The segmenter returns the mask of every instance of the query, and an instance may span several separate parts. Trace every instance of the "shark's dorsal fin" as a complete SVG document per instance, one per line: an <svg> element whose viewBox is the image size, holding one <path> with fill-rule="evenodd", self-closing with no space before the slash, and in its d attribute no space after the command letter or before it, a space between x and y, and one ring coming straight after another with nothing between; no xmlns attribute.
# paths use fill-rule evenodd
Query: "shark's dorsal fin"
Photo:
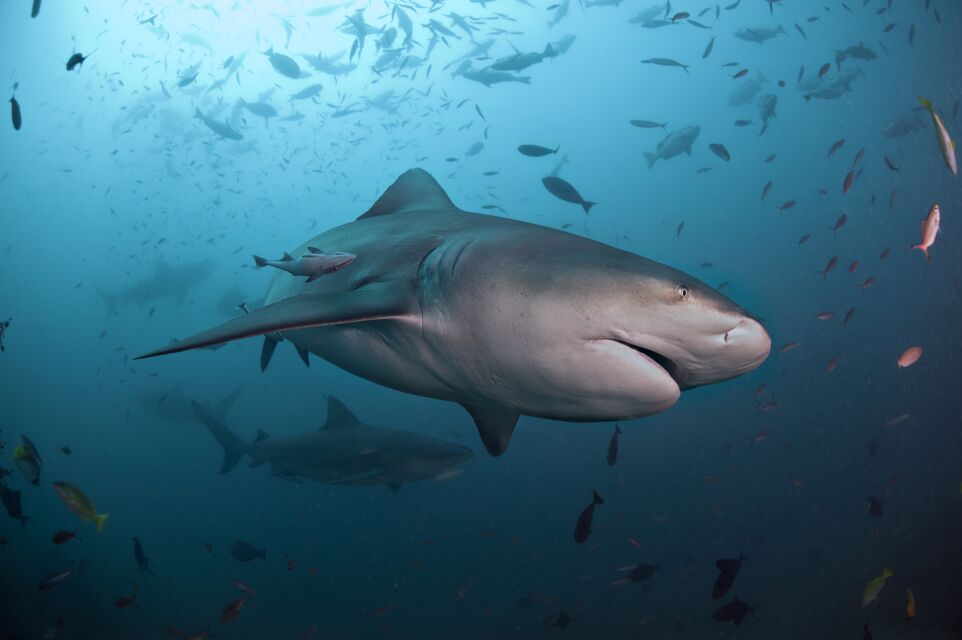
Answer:
<svg viewBox="0 0 962 640"><path fill-rule="evenodd" d="M360 425L361 423L355 415L339 400L333 396L329 396L328 401L328 418L322 429L335 429L348 428Z"/></svg>
<svg viewBox="0 0 962 640"><path fill-rule="evenodd" d="M258 429L254 442L256 444L264 441L270 438L269 434L262 430Z"/></svg>
<svg viewBox="0 0 962 640"><path fill-rule="evenodd" d="M361 215L358 219L363 219L407 211L431 209L452 209L456 208L445 192L433 177L427 172L421 169L411 169L402 174L381 196L367 212Z"/></svg>
<svg viewBox="0 0 962 640"><path fill-rule="evenodd" d="M468 405L462 405L469 413L474 420L483 443L490 454L494 456L500 456L507 448L520 415L517 410L506 408L481 407Z"/></svg>

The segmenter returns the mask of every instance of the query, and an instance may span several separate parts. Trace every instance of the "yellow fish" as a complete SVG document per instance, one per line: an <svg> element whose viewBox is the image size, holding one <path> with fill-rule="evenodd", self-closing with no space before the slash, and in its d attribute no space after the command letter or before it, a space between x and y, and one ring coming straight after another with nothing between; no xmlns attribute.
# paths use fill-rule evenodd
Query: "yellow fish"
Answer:
<svg viewBox="0 0 962 640"><path fill-rule="evenodd" d="M93 503L90 499L83 491L76 487L65 482L58 481L53 483L53 486L58 495L68 508L84 520L95 523L98 533L102 531L105 523L108 517L108 513L97 514Z"/></svg>
<svg viewBox="0 0 962 640"><path fill-rule="evenodd" d="M884 567L882 574L869 582L864 591L862 601L862 608L877 600L879 595L887 580L895 574L888 567Z"/></svg>

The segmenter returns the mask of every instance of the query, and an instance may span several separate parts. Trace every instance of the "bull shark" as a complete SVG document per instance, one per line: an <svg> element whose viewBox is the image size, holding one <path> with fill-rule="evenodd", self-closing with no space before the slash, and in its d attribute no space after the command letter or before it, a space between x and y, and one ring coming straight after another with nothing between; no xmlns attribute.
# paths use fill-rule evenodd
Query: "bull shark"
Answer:
<svg viewBox="0 0 962 640"><path fill-rule="evenodd" d="M398 390L461 404L474 419L483 443L493 456L506 451L520 414L574 422L627 420L664 412L678 401L682 390L730 379L757 368L768 356L771 340L763 326L735 303L692 276L634 254L557 229L458 209L430 174L416 168L403 173L358 220L328 230L303 245L339 247L358 256L352 267L309 283L279 271L270 286L264 308L140 356L146 358L212 346L242 338L278 332L294 344L360 377Z"/></svg>
<svg viewBox="0 0 962 640"><path fill-rule="evenodd" d="M141 306L149 302L165 298L175 298L179 307L191 289L202 282L213 273L216 264L211 261L201 261L172 265L158 260L155 264L153 274L145 279L129 284L117 292L110 292L94 286L106 304L108 316L113 314L119 306L135 303Z"/></svg>
<svg viewBox="0 0 962 640"><path fill-rule="evenodd" d="M394 491L410 481L452 478L461 472L461 465L473 456L471 449L426 436L388 428L364 424L337 398L330 396L328 400L328 417L324 425L318 430L294 436L273 438L259 429L256 440L246 443L228 429L223 419L198 403L193 403L196 414L224 450L225 456L219 473L225 474L232 470L245 455L251 459L251 466L270 465L272 474L293 481L314 481L329 484L352 485L386 485Z"/></svg>

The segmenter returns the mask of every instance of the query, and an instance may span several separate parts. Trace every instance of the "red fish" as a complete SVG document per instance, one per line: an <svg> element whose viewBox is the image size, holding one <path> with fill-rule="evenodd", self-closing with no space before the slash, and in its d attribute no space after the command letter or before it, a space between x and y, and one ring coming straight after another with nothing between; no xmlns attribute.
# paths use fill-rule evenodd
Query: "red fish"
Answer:
<svg viewBox="0 0 962 640"><path fill-rule="evenodd" d="M221 624L227 624L238 617L247 601L247 597L242 597L233 601L232 601L226 605L222 612L220 620Z"/></svg>
<svg viewBox="0 0 962 640"><path fill-rule="evenodd" d="M78 529L76 529L72 532L61 530L57 531L52 538L52 543L59 545L64 544L73 539L82 540L77 534Z"/></svg>

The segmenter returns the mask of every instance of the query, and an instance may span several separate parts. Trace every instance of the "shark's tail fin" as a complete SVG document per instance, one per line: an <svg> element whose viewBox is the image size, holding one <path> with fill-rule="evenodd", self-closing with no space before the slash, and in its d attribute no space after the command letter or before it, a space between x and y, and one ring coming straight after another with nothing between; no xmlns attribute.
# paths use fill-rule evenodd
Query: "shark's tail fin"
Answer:
<svg viewBox="0 0 962 640"><path fill-rule="evenodd" d="M237 464L245 453L245 446L238 436L229 430L223 420L213 415L208 408L192 400L192 405L197 416L206 426L214 438L224 450L225 455L219 473L225 474L231 471Z"/></svg>

